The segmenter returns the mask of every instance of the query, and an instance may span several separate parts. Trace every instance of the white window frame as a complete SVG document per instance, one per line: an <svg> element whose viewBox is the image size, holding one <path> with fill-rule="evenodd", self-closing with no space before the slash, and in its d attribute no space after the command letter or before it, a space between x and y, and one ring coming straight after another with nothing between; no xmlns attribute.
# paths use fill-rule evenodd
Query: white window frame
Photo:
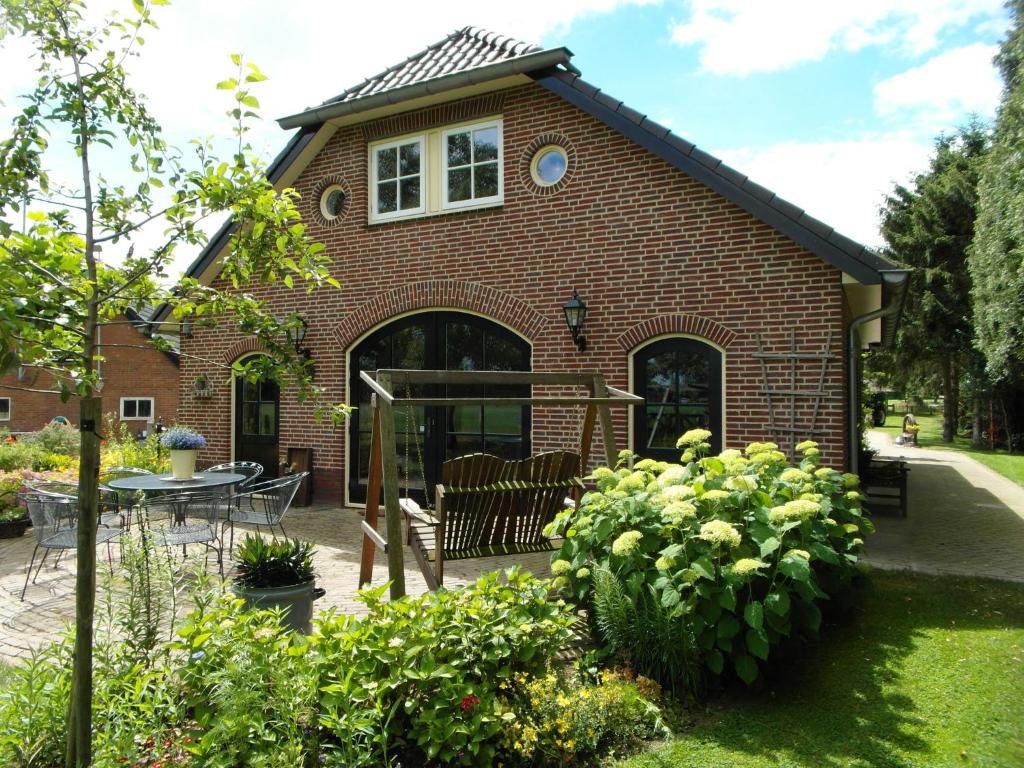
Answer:
<svg viewBox="0 0 1024 768"><path fill-rule="evenodd" d="M0 397L0 402L6 401L7 405L6 410L6 415L4 415L4 411L0 410L0 421L11 421L12 402L10 397Z"/></svg>
<svg viewBox="0 0 1024 768"><path fill-rule="evenodd" d="M449 210L471 207L476 207L503 202L503 181L504 173L503 132L502 122L500 119L459 126L447 129L442 132L439 151L441 156L441 176L440 183L441 191L442 209ZM498 186L496 195L485 197L472 197L468 200L454 201L449 201L448 174L449 169L447 147L448 137L455 134L468 133L487 128L496 128L498 153L497 158L497 178ZM468 167L472 168L476 163L472 162Z"/></svg>
<svg viewBox="0 0 1024 768"><path fill-rule="evenodd" d="M428 170L429 162L427 138L425 134L420 134L374 144L370 145L370 174L369 178L370 206L370 221L385 221L423 215L427 209L429 175ZM396 203L399 207L394 212L380 213L378 209L378 180L377 175L378 155L380 151L415 143L420 145L420 205L413 209L401 209L401 175L397 176L398 182L396 186ZM396 153L396 163L400 165L400 149Z"/></svg>
<svg viewBox="0 0 1024 768"><path fill-rule="evenodd" d="M122 397L120 400L120 420L139 421L153 421L155 417L155 399L152 397ZM136 412L138 412L137 403L143 401L148 401L150 405L150 416L125 416L125 405L127 401L132 401L136 403Z"/></svg>

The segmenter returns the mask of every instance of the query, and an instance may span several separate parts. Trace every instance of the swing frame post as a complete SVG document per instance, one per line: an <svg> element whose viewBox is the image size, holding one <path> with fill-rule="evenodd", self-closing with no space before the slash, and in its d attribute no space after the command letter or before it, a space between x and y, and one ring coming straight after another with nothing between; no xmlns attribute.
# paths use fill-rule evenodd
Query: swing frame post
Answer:
<svg viewBox="0 0 1024 768"><path fill-rule="evenodd" d="M572 373L503 371L463 371L383 369L374 372L360 371L360 378L371 390L372 426L368 485L364 521L359 583L362 587L371 581L375 549L379 546L387 553L391 600L405 596L402 525L397 460L396 407L479 405L587 406L580 436L580 472L585 473L596 426L600 424L606 462L614 467L618 456L610 407L644 403L643 398L607 385L603 375L595 371ZM569 386L586 389L586 396L543 395L524 397L394 397L392 383L401 380L408 390L411 384L438 385L517 385L532 385ZM382 536L377 527L382 491L385 511L386 536Z"/></svg>

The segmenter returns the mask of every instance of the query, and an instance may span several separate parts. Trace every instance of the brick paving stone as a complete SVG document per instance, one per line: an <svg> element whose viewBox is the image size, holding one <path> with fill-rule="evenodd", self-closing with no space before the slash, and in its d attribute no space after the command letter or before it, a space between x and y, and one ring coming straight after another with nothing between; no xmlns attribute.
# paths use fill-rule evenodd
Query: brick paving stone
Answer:
<svg viewBox="0 0 1024 768"><path fill-rule="evenodd" d="M74 616L74 555L66 552L54 568L52 553L42 569L36 584L29 584L24 602L18 600L35 540L31 530L18 540L0 540L0 660L23 658L56 636ZM315 603L317 611L329 610L358 615L365 610L356 598L361 543L360 510L329 505L316 505L306 508L293 508L285 519L288 536L313 541L316 545L315 564L319 575L318 584L326 589L326 595ZM548 575L548 552L511 557L498 557L445 563L445 586L457 586L470 582L486 571L518 565L539 575ZM413 595L426 592L426 586L410 549L404 546L406 590ZM387 581L387 556L378 550L371 583L379 586ZM98 562L106 563L106 550L102 544L98 551ZM111 547L116 570L118 556L116 544ZM209 572L217 573L211 558Z"/></svg>
<svg viewBox="0 0 1024 768"><path fill-rule="evenodd" d="M871 445L884 457L902 458L908 462L908 515L904 519L895 514L876 513L873 518L878 531L867 539L867 561L874 566L885 569L901 569L938 574L974 576L1024 583L1024 488L960 452L895 445L888 433L868 432Z"/></svg>

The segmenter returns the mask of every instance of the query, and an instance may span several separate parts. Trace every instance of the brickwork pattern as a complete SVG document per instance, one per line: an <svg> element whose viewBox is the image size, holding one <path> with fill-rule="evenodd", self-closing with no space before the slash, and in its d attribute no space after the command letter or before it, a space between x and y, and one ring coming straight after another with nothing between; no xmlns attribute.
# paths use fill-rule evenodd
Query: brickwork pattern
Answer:
<svg viewBox="0 0 1024 768"><path fill-rule="evenodd" d="M755 336L762 333L767 351L789 352L790 329L796 329L799 349L819 351L829 331L833 358L822 384L827 393L818 417L824 461L841 466L844 440L843 297L840 271L595 119L535 85L523 85L503 93L504 205L373 225L367 223L367 134L363 126L341 127L296 182L312 237L322 240L335 260L334 272L343 287L308 294L279 287L247 287L268 301L274 312L301 311L311 323L306 341L317 363L317 382L333 402L347 400L346 355L357 338L388 318L417 309L463 309L488 315L514 328L532 343L534 370L601 370L613 386L628 388L630 354L647 334L688 333L725 347L726 446L766 439L769 418ZM344 432L319 423L286 392L282 395L281 454L291 445L315 445L318 498L340 493L345 484ZM183 361L181 418L202 426L211 439L204 460L230 458L230 379L210 373L217 389L213 399L198 401L188 395L190 383L203 368L197 361ZM565 135L575 150L575 174L556 194L540 198L519 179L519 160L531 142L547 134ZM533 420L533 449L539 451L574 444L581 413L537 408ZM334 175L348 180L352 213L331 228L318 227L313 213L319 202L314 193L323 179ZM197 331L184 348L203 358L228 360L246 341L222 328ZM565 329L561 308L575 286L590 308L586 320L587 351L578 352ZM797 387L817 387L819 365L800 363ZM390 124L396 132L434 119L425 111L404 116ZM628 443L628 415L621 411L613 415L620 448ZM768 366L773 386L788 384L788 363ZM798 409L798 427L810 419L810 403Z"/></svg>
<svg viewBox="0 0 1024 768"><path fill-rule="evenodd" d="M103 326L101 332L102 350L105 360L100 364L104 385L101 393L104 413L120 414L120 401L122 397L154 398L153 420L161 416L165 424L172 424L176 418L179 396L178 366L164 353L150 346L147 338L121 316L115 323ZM47 373L39 373L34 379L30 377L21 383L14 374L0 378L0 396L11 398L11 420L0 425L14 432L37 431L57 415L62 415L77 426L79 414L78 398L73 397L64 404L58 394L23 391L22 387L40 390L55 389L53 380ZM132 420L125 422L133 432L147 428L146 420Z"/></svg>

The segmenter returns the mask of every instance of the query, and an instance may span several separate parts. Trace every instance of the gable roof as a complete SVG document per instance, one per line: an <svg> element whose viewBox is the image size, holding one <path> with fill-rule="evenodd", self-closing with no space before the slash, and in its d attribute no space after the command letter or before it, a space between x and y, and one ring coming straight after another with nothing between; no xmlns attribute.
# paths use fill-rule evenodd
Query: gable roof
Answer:
<svg viewBox="0 0 1024 768"><path fill-rule="evenodd" d="M286 129L322 123L329 119L456 88L518 74L522 75L540 69L560 65L570 72L579 73L569 62L573 54L566 48L543 49L538 46L467 25L419 52L329 99L320 105L280 119L279 125Z"/></svg>

